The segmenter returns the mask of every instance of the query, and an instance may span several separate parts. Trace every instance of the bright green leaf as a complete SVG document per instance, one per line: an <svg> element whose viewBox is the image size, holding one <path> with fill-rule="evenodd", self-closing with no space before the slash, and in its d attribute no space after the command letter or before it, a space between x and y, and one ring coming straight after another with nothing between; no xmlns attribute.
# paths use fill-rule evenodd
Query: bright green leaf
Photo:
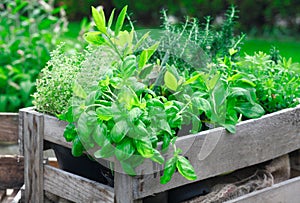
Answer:
<svg viewBox="0 0 300 203"><path fill-rule="evenodd" d="M73 139L72 146L72 154L74 157L78 157L82 155L84 150L84 148L78 136L77 136Z"/></svg>
<svg viewBox="0 0 300 203"><path fill-rule="evenodd" d="M178 87L177 79L176 78L173 74L168 71L167 70L164 76L164 82L167 88L169 88L171 90L176 91Z"/></svg>
<svg viewBox="0 0 300 203"><path fill-rule="evenodd" d="M93 45L103 45L105 43L105 39L101 36L101 32L96 31L94 32L88 32L83 35L84 39L89 43Z"/></svg>
<svg viewBox="0 0 300 203"><path fill-rule="evenodd" d="M255 103L251 104L250 102L244 102L236 105L235 109L246 117L249 118L258 118L265 114L265 112L264 110L259 104Z"/></svg>
<svg viewBox="0 0 300 203"><path fill-rule="evenodd" d="M110 134L111 134L112 139L115 143L119 143L126 135L128 132L130 128L125 120L121 120L116 123L115 124L112 129Z"/></svg>
<svg viewBox="0 0 300 203"><path fill-rule="evenodd" d="M97 9L92 6L92 15L96 25L99 31L105 34L106 32L106 22L104 12L102 7L100 7L100 11L98 13Z"/></svg>
<svg viewBox="0 0 300 203"><path fill-rule="evenodd" d="M113 9L109 18L109 19L108 23L107 28L110 29L113 21L115 9Z"/></svg>
<svg viewBox="0 0 300 203"><path fill-rule="evenodd" d="M196 180L197 178L197 174L196 176L195 171L193 167L190 163L186 158L182 156L178 156L178 158L176 162L176 166L180 174L184 177L189 180Z"/></svg>
<svg viewBox="0 0 300 203"><path fill-rule="evenodd" d="M163 164L164 162L164 158L161 154L160 152L155 149L153 149L154 153L154 154L151 158L151 160L160 164Z"/></svg>
<svg viewBox="0 0 300 203"><path fill-rule="evenodd" d="M74 140L77 135L77 133L75 125L73 123L69 123L66 127L64 131L64 134L63 135L67 142L70 142Z"/></svg>
<svg viewBox="0 0 300 203"><path fill-rule="evenodd" d="M86 93L80 84L76 82L74 82L73 85L73 92L74 96L76 96L83 99L86 99L87 95Z"/></svg>
<svg viewBox="0 0 300 203"><path fill-rule="evenodd" d="M118 36L120 31L122 30L120 29L122 29L126 14L127 10L127 4L121 11L117 19L116 25L115 28L115 36Z"/></svg>
<svg viewBox="0 0 300 203"><path fill-rule="evenodd" d="M130 139L126 138L128 139L121 140L123 141L116 146L115 154L116 158L120 161L126 160L127 159L133 155L135 151L135 149Z"/></svg>
<svg viewBox="0 0 300 203"><path fill-rule="evenodd" d="M167 160L167 161L164 168L164 173L162 177L160 178L160 182L161 184L165 184L169 182L171 180L172 176L174 173L176 169L176 167L177 157L172 157L171 159Z"/></svg>
<svg viewBox="0 0 300 203"><path fill-rule="evenodd" d="M94 156L97 158L108 158L112 156L113 156L113 155L115 151L115 147L107 140L105 140L105 142L102 148L94 153Z"/></svg>
<svg viewBox="0 0 300 203"><path fill-rule="evenodd" d="M151 158L154 154L154 148L152 146L151 142L147 140L135 140L136 146L137 151L145 158Z"/></svg>

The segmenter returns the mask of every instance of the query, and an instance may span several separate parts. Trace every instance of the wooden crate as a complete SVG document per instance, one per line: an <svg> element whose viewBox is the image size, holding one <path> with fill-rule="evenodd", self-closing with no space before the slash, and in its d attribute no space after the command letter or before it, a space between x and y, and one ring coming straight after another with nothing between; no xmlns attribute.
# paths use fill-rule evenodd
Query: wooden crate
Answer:
<svg viewBox="0 0 300 203"><path fill-rule="evenodd" d="M197 134L184 136L177 139L176 145L183 149L186 157L190 160L196 171L198 178L196 181L189 181L185 179L179 174L175 173L171 181L165 185L159 184L160 173L149 174L147 170L159 167L149 162L139 168L139 172L145 173L136 177L132 177L119 173L115 173L114 182L114 188L80 177L74 175L52 167L43 165L43 158L42 154L45 140L71 148L71 144L64 141L63 134L66 123L59 121L54 117L37 112L30 108L22 109L19 114L22 119L22 129L20 129L21 148L24 148L25 166L25 202L43 202L43 190L51 192L55 194L76 202L115 202L119 203L142 202L142 199L148 196L212 177L269 160L291 152L300 148L300 106L297 107L283 110L278 112L266 115L258 119L253 119L239 123L235 134L230 134L223 127L201 132Z"/></svg>

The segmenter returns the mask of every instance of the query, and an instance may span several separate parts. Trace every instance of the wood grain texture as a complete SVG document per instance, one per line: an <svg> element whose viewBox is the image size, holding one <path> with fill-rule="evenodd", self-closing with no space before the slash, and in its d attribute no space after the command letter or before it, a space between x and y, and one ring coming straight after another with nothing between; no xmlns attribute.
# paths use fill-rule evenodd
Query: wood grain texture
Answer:
<svg viewBox="0 0 300 203"><path fill-rule="evenodd" d="M115 203L142 203L142 200L135 200L133 194L133 177L130 176L124 173L124 172L121 168L121 166L119 162L116 162L115 167L117 169L114 174L114 185L115 199Z"/></svg>
<svg viewBox="0 0 300 203"><path fill-rule="evenodd" d="M43 114L38 113L30 110L26 110L23 115L23 129L24 151L24 170L25 194L25 203L38 202L44 202L43 185L43 131L44 129Z"/></svg>
<svg viewBox="0 0 300 203"><path fill-rule="evenodd" d="M18 137L19 151L20 155L24 156L24 135L23 137L24 133L23 129L24 125L23 127L24 121L24 113L25 113L22 109L19 111L19 115L18 118L19 116L18 131Z"/></svg>
<svg viewBox="0 0 300 203"><path fill-rule="evenodd" d="M271 187L248 194L230 201L227 201L227 203L251 203L255 202L272 203L299 203L300 197L300 177L299 177L292 179L276 184Z"/></svg>
<svg viewBox="0 0 300 203"><path fill-rule="evenodd" d="M0 113L0 142L17 143L18 141L18 114L16 113Z"/></svg>
<svg viewBox="0 0 300 203"><path fill-rule="evenodd" d="M50 116L45 114L44 117L45 126L44 131L44 139L53 143L55 143L66 147L71 148L72 144L70 142L66 142L64 136L63 138L63 133L67 123L63 121L59 121L56 117Z"/></svg>
<svg viewBox="0 0 300 203"><path fill-rule="evenodd" d="M204 131L198 134L181 137L177 139L176 143L177 147L182 148L185 156L189 159L194 167L199 181L211 177L266 161L283 155L300 148L300 106L292 109L287 109L261 117L262 118L245 121L238 124L236 134L230 134L224 128L220 128ZM156 174L149 174L148 170L143 176L137 176L134 180L133 186L134 194L134 198L138 199L156 193L193 182L185 179L179 174L175 173L171 181L166 186L159 183L160 176ZM141 168L145 171L151 167Z"/></svg>
<svg viewBox="0 0 300 203"><path fill-rule="evenodd" d="M11 189L17 189L21 187L24 183L24 158L20 156L2 155L0 155L0 190L3 190L8 188Z"/></svg>
<svg viewBox="0 0 300 203"><path fill-rule="evenodd" d="M105 203L114 202L114 193L113 188L91 180L75 175L53 167L45 164L44 169L44 187L45 191L48 191L56 195L72 201L80 203L81 202L101 202Z"/></svg>

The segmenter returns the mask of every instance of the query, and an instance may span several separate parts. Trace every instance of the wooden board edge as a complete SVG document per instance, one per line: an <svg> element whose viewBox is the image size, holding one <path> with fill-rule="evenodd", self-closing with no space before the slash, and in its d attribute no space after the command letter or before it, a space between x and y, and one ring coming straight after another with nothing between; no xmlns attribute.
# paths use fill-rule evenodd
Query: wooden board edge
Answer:
<svg viewBox="0 0 300 203"><path fill-rule="evenodd" d="M239 202L243 203L262 202L291 202L289 203L296 202L294 203L299 202L300 198L300 177L298 177L279 183L267 188L253 192L248 194L226 202L227 203L235 203Z"/></svg>
<svg viewBox="0 0 300 203"><path fill-rule="evenodd" d="M71 201L80 202L114 202L114 189L111 187L82 177L56 168L48 165L44 165L44 190Z"/></svg>
<svg viewBox="0 0 300 203"><path fill-rule="evenodd" d="M12 113L0 112L0 143L10 144L14 144L18 143L18 113Z"/></svg>

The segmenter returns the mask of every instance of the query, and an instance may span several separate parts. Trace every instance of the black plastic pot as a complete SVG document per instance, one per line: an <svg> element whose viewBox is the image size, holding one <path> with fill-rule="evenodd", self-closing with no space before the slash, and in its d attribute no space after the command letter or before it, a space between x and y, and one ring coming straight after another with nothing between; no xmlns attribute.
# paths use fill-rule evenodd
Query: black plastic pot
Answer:
<svg viewBox="0 0 300 203"><path fill-rule="evenodd" d="M110 170L97 162L92 160L87 157L87 155L83 155L79 157L74 157L72 154L70 149L63 146L57 144L51 143L50 146L54 151L60 168L65 171L84 177L107 185L113 186L113 176Z"/></svg>

